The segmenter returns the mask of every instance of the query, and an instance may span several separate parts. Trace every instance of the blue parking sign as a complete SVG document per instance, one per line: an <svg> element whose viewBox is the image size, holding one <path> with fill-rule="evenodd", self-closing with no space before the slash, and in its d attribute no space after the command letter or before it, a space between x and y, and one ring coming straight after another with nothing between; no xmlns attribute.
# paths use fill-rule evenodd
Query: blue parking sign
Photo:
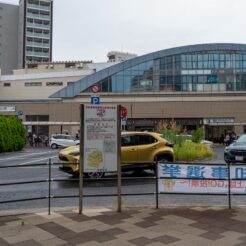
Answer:
<svg viewBox="0 0 246 246"><path fill-rule="evenodd" d="M98 96L92 96L91 99L91 104L100 104L100 97Z"/></svg>

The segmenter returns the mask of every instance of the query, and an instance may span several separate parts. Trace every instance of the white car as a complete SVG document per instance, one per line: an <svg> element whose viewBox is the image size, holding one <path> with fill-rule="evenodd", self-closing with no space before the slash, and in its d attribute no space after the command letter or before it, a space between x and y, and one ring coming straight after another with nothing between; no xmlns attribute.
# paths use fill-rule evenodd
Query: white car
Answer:
<svg viewBox="0 0 246 246"><path fill-rule="evenodd" d="M200 144L201 143L204 144L209 147L213 147L213 142L208 140L201 140Z"/></svg>
<svg viewBox="0 0 246 246"><path fill-rule="evenodd" d="M79 145L80 141L81 140L76 140L73 136L65 134L52 134L50 140L49 144L52 149L55 149L59 147L67 147L72 146Z"/></svg>

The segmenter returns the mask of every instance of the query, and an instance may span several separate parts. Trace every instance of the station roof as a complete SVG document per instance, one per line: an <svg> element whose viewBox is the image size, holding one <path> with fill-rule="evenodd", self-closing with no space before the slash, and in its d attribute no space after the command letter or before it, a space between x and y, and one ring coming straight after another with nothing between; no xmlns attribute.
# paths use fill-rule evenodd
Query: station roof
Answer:
<svg viewBox="0 0 246 246"><path fill-rule="evenodd" d="M50 98L73 98L78 95L83 91L105 78L110 76L123 70L139 64L163 57L168 56L176 55L186 53L198 52L211 51L242 51L246 52L246 44L226 43L211 43L209 44L199 44L179 47L167 49L151 53L131 59L109 67L79 80L76 82L58 91L50 96Z"/></svg>

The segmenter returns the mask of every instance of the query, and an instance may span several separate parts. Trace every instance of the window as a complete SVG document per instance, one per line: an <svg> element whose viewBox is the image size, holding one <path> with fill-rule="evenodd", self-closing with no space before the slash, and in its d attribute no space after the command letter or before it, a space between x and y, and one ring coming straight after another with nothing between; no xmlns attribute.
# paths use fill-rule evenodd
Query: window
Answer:
<svg viewBox="0 0 246 246"><path fill-rule="evenodd" d="M42 82L25 82L25 86L29 87L30 86L42 86Z"/></svg>
<svg viewBox="0 0 246 246"><path fill-rule="evenodd" d="M69 140L74 140L74 138L72 136L68 135L66 136L65 136L62 138Z"/></svg>
<svg viewBox="0 0 246 246"><path fill-rule="evenodd" d="M11 83L4 83L4 87L11 87Z"/></svg>
<svg viewBox="0 0 246 246"><path fill-rule="evenodd" d="M46 82L46 86L63 86L63 82Z"/></svg>
<svg viewBox="0 0 246 246"><path fill-rule="evenodd" d="M147 135L142 134L144 135L139 135L139 145L145 145L152 144L158 141L153 137L149 135L145 134Z"/></svg>
<svg viewBox="0 0 246 246"><path fill-rule="evenodd" d="M49 115L26 115L26 121L49 121Z"/></svg>
<svg viewBox="0 0 246 246"><path fill-rule="evenodd" d="M127 135L129 136L125 136L121 137L121 146L125 147L128 146L132 146L136 145L135 136L133 135Z"/></svg>

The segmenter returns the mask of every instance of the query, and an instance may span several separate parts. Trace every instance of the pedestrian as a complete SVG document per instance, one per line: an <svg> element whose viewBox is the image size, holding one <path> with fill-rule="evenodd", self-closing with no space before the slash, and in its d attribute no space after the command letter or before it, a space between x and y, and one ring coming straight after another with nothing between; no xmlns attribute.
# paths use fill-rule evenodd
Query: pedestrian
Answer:
<svg viewBox="0 0 246 246"><path fill-rule="evenodd" d="M225 143L225 138L224 134L221 134L220 142L223 146Z"/></svg>
<svg viewBox="0 0 246 246"><path fill-rule="evenodd" d="M31 133L28 135L28 141L31 147L33 147L33 137Z"/></svg>
<svg viewBox="0 0 246 246"><path fill-rule="evenodd" d="M37 137L35 133L33 135L33 142L35 147L37 147Z"/></svg>

